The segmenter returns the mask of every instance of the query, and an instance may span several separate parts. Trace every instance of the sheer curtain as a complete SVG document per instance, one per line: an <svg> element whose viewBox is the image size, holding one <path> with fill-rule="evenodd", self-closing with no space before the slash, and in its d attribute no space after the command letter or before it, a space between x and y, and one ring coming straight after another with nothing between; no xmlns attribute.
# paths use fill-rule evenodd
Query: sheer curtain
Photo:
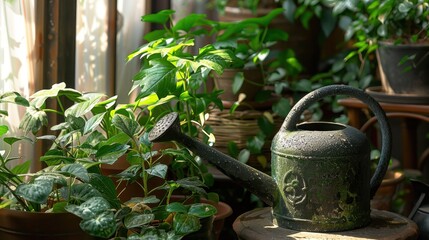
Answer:
<svg viewBox="0 0 429 240"><path fill-rule="evenodd" d="M0 88L0 93L11 91L17 91L22 95L28 97L32 92L34 68L33 64L34 54L34 50L35 29L34 25L35 19L35 0L0 0ZM0 118L0 124L4 124L8 126L10 135L20 134L18 129L20 121L25 113L25 110L12 104L0 104L0 108L8 111L10 117L4 118ZM14 154L22 157L19 161L24 161L33 158L33 146L24 143L14 145L16 154ZM2 141L0 141L0 149L5 149L6 147Z"/></svg>
<svg viewBox="0 0 429 240"><path fill-rule="evenodd" d="M87 0L85 1L78 1L77 6L76 35L76 88L81 91L86 92L101 92L108 93L110 92L107 74L109 73L108 64L108 16L109 0ZM125 103L129 102L128 92L131 88L133 75L138 72L139 64L136 60L127 64L126 60L127 55L136 49L142 44L144 27L143 23L139 20L145 11L147 1L133 0L117 0L117 22L116 45L116 79L115 88L120 102Z"/></svg>

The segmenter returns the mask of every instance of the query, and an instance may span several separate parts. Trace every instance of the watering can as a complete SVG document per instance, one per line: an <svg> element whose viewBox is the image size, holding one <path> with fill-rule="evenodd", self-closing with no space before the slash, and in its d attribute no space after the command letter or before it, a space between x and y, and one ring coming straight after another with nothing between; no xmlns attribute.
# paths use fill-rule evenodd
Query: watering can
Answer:
<svg viewBox="0 0 429 240"><path fill-rule="evenodd" d="M257 196L264 202L272 207L273 223L277 226L301 231L324 232L343 231L363 227L370 223L370 200L377 190L387 170L391 149L391 132L385 113L377 102L369 95L363 91L352 87L340 85L330 85L318 89L308 94L295 104L284 121L279 131L274 137L271 147L271 166L272 176L259 171L225 154L182 133L177 113L170 113L159 120L149 134L149 140L153 142L176 141L182 144L202 158L213 164L222 172ZM343 124L328 122L308 122L300 123L300 118L305 109L325 97L333 95L346 95L354 97L366 103L378 119L382 135L381 157L377 167L372 177L370 172L370 145L366 135L354 128Z"/></svg>

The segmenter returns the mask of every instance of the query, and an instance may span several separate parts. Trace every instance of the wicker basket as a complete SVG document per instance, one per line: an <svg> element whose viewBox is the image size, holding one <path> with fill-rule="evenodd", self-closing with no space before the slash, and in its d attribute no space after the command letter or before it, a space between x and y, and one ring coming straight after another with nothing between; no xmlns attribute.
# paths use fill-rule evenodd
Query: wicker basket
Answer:
<svg viewBox="0 0 429 240"><path fill-rule="evenodd" d="M213 109L210 113L206 124L210 125L213 130L213 133L216 137L216 141L214 145L215 148L227 154L228 154L228 143L232 141L235 142L240 150L245 148L248 139L253 136L257 135L260 130L258 124L258 120L264 113L264 111L250 110L236 111L231 115L228 108L222 111L218 109ZM266 141L261 154L265 156L268 162L265 167L258 161L257 156L251 156L247 164L254 167L261 169L269 168L270 164L270 151L271 141L273 136L269 136ZM284 120L277 116L274 116L274 121L276 128L274 133L276 133Z"/></svg>

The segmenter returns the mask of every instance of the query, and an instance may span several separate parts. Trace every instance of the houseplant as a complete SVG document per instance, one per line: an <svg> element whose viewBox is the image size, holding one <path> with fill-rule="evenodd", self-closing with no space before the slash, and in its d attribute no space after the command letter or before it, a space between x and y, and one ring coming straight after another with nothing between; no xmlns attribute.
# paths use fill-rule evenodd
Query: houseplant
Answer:
<svg viewBox="0 0 429 240"><path fill-rule="evenodd" d="M27 112L20 126L26 132L30 132L29 136L15 137L5 137L4 142L11 145L20 140L35 140L34 136L43 126L47 125L47 113L53 113L64 117L64 121L50 128L59 132L57 136L49 135L37 136L37 140L52 140L52 147L40 158L47 166L37 173L27 173L29 161L10 169L5 164L15 159L9 157L10 153L6 152L2 158L1 184L4 190L2 196L2 207L32 212L43 212L43 218L50 212L63 214L70 212L82 219L80 223L73 215L67 214L67 220L78 226L91 235L100 238L108 238L114 236L127 236L125 229L143 228L155 234L162 234L179 239L183 236L200 228L199 218L210 218L216 211L213 206L205 204L184 205L177 203L169 206L171 194L174 189L187 186L194 191L204 192L202 184L193 179L165 180L163 185L157 187L166 191L165 198L161 201L151 194L146 186L142 189L144 193L140 199L135 199L130 203L120 203L113 182L106 176L100 174L99 164L113 163L125 153L139 163L133 166L135 176L142 177L145 184L150 176L164 178L165 166L151 161L153 153L143 137L144 131L134 119L135 114L130 108L134 109L138 105L115 106L115 97L104 100L101 94L83 94L66 87L63 83L53 85L51 89L42 90L36 93L27 101L15 93L6 93L1 102L11 102L27 106ZM57 100L59 110L46 108L45 103L50 100ZM174 213L176 217L171 220L172 225L164 224L163 218ZM48 235L55 239L60 236L51 233L35 232L33 236ZM140 101L138 106L146 106L154 102L152 98ZM64 106L64 96L75 103L68 107ZM76 232L72 232L70 238L89 238L89 235L76 236ZM22 235L26 237L31 229L25 229ZM147 171L140 175L137 166ZM145 208L143 212L139 207L131 207L132 203ZM2 134L6 133L7 127L1 126ZM63 225L74 225L70 222ZM59 232L63 235L69 233Z"/></svg>
<svg viewBox="0 0 429 240"><path fill-rule="evenodd" d="M89 154L93 154L95 149L80 146L90 145L91 137L84 141L81 135L93 132L96 126L95 117L85 123L83 115L89 112L101 99L101 95L92 94L85 96L75 90L66 88L64 84L56 84L50 89L42 90L34 94L29 102L17 93L5 93L0 97L0 102L13 103L26 107L27 111L20 126L26 135L22 136L4 136L3 140L10 148L2 152L1 161L0 182L2 190L1 205L2 218L7 225L3 227L8 230L0 232L4 238L14 238L33 236L48 236L55 240L61 236L67 239L83 238L88 239L90 235L85 235L79 230L78 219L72 215L67 213L65 209L68 204L79 204L87 200L96 201L103 201L112 206L118 206L119 202L116 197L113 184L105 177L97 173L96 164L88 160ZM20 157L11 156L11 146L20 141L34 141L49 140L53 142L52 147L40 159L46 166L40 171L33 173L29 173L30 159L12 168L9 165ZM41 232L38 226L21 230L18 221L18 229L11 230L11 222L19 220L31 219L37 223L43 220L35 220L39 217L45 221L50 221L56 224L65 218L65 222L58 232ZM64 117L64 121L56 126L52 126L51 130L60 132L58 136L46 135L35 135L47 124L48 112ZM59 110L46 108L46 101L57 99ZM63 106L65 98L75 103L69 109ZM113 212L104 212L102 217L106 219L113 219ZM2 135L7 134L8 129L7 125L1 125ZM106 157L100 150L99 157ZM70 226L72 230L67 230L65 226ZM86 132L80 131L85 128ZM78 146L77 142L83 145Z"/></svg>
<svg viewBox="0 0 429 240"><path fill-rule="evenodd" d="M345 32L346 40L352 39L356 50L351 53L348 57L359 55L363 58L371 57L374 52L376 52L382 84L383 92L390 94L410 94L416 96L425 96L429 89L426 79L428 75L427 67L429 60L429 47L428 43L429 27L428 10L429 6L427 1L413 0L404 0L398 1L388 0L368 1L355 1L343 8L339 9L334 8L334 13L342 15L342 22L347 22Z"/></svg>
<svg viewBox="0 0 429 240"><path fill-rule="evenodd" d="M273 9L278 8L283 8L283 14L279 16L271 22L271 27L279 28L288 33L290 36L288 41L281 44L284 47L292 49L295 53L297 58L304 67L302 74L308 75L316 73L318 71L321 43L329 37L335 28L336 23L336 19L332 12L332 8L325 6L324 1L314 0L316 1L294 0L240 0L236 1L218 0L214 2L221 21L230 21L234 22L249 18L264 16Z"/></svg>

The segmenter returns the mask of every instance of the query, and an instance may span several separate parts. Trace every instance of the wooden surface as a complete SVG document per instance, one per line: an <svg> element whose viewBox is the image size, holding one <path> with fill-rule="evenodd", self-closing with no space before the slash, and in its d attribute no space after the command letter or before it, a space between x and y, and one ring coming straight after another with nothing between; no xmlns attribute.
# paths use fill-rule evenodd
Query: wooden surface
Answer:
<svg viewBox="0 0 429 240"><path fill-rule="evenodd" d="M375 210L372 210L371 215L372 222L368 227L348 231L328 233L302 232L278 227L273 225L272 218L271 208L260 208L245 213L239 216L233 224L233 228L239 238L243 240L261 240L300 239L337 239L350 240L379 239L392 240L417 239L418 235L418 229L416 224L410 220L400 215L391 212Z"/></svg>

